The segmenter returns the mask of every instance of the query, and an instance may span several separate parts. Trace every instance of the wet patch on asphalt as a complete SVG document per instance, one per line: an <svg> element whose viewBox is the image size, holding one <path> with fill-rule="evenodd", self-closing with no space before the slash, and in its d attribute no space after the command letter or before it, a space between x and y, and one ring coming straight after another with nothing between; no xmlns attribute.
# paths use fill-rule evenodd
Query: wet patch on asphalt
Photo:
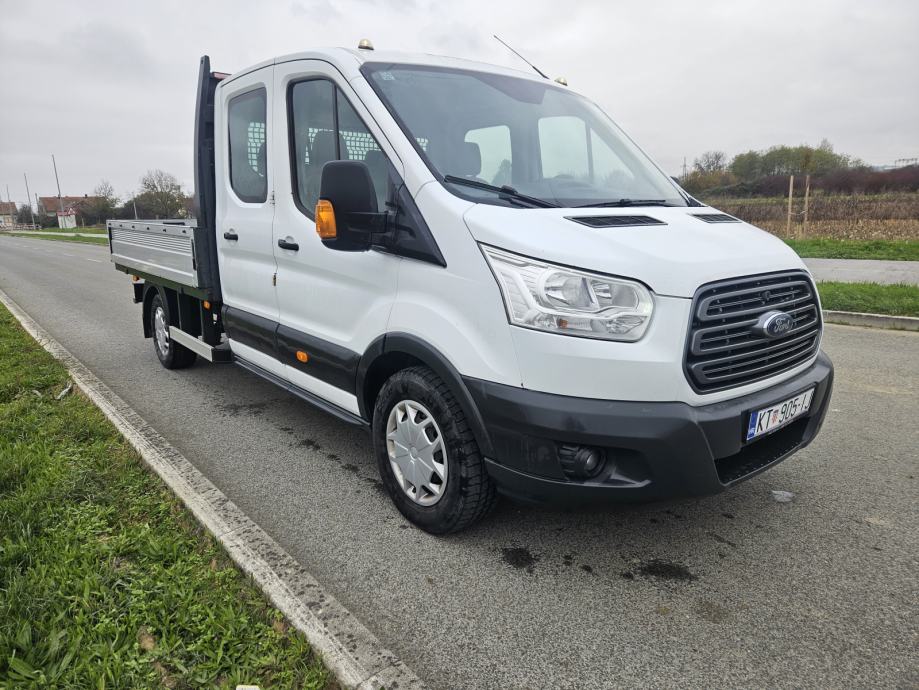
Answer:
<svg viewBox="0 0 919 690"><path fill-rule="evenodd" d="M264 401L262 402L240 403L231 403L217 404L217 409L226 416L231 417L236 417L242 414L249 414L257 417L267 410L269 406L275 404L276 401Z"/></svg>
<svg viewBox="0 0 919 690"><path fill-rule="evenodd" d="M733 548L737 547L736 543L729 540L714 532L708 532L709 536L717 542L723 544L730 546Z"/></svg>
<svg viewBox="0 0 919 690"><path fill-rule="evenodd" d="M682 564L662 559L652 559L647 561L640 563L635 572L627 571L620 573L621 577L628 580L635 580L637 575L661 581L682 582L690 582L698 578L692 573Z"/></svg>
<svg viewBox="0 0 919 690"><path fill-rule="evenodd" d="M533 554L526 547L512 547L510 548L502 548L502 560L508 565L519 570L524 570L529 574L533 574L536 564L540 561L540 556Z"/></svg>

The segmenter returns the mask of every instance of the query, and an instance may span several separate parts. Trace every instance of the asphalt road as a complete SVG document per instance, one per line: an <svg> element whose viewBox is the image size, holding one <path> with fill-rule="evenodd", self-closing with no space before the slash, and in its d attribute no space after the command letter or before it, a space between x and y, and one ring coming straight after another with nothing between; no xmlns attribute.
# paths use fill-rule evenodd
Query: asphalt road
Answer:
<svg viewBox="0 0 919 690"><path fill-rule="evenodd" d="M162 370L142 331L127 277L113 270L104 247L0 237L0 286L38 322L134 408L325 585L389 647L434 687L516 688L531 687L914 687L919 685L919 426L919 334L829 325L824 346L837 365L836 389L824 431L813 445L776 468L724 494L706 499L589 512L537 510L504 502L485 524L456 537L436 538L409 527L382 493L366 435L327 416L234 366L201 364L183 373ZM770 490L794 491L792 503L776 503Z"/></svg>

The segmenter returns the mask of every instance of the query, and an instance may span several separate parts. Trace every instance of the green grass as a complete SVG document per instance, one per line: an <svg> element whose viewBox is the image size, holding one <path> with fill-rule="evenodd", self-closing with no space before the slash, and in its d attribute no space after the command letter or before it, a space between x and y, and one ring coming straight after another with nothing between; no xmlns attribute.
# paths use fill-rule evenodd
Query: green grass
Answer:
<svg viewBox="0 0 919 690"><path fill-rule="evenodd" d="M812 238L799 240L789 239L785 241L801 256L807 258L873 259L919 261L919 241L911 240L846 240L827 238Z"/></svg>
<svg viewBox="0 0 919 690"><path fill-rule="evenodd" d="M11 236L32 239L38 239L56 241L61 241L81 243L104 246L108 246L108 238L106 234L99 237L73 237L49 235L32 235L17 233L3 233Z"/></svg>
<svg viewBox="0 0 919 690"><path fill-rule="evenodd" d="M894 285L882 285L874 283L819 282L818 287L823 309L893 315L919 317L919 286L898 284Z"/></svg>
<svg viewBox="0 0 919 690"><path fill-rule="evenodd" d="M159 480L142 466L140 459L94 405L75 392L57 401L54 396L67 385L67 371L21 329L8 311L0 305L0 688L153 688L230 687L245 683L269 687L325 688L331 681L304 638L290 627Z"/></svg>
<svg viewBox="0 0 919 690"><path fill-rule="evenodd" d="M94 233L107 234L107 229L105 225L92 225L90 226L80 226L73 228L60 228L56 226L46 227L36 229L44 232L56 232L65 233L69 232Z"/></svg>

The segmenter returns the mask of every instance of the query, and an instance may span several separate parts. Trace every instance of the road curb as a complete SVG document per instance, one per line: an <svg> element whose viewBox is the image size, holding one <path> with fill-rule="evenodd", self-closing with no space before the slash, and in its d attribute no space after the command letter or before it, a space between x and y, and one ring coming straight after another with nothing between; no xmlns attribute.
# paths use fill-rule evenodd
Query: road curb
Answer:
<svg viewBox="0 0 919 690"><path fill-rule="evenodd" d="M116 427L141 456L145 463L165 482L201 523L221 544L237 565L250 576L271 601L307 639L342 686L362 690L389 688L424 688L424 684L401 660L383 646L372 633L279 545L118 396L52 337L0 288L0 301L40 345L67 367L73 381Z"/></svg>
<svg viewBox="0 0 919 690"><path fill-rule="evenodd" d="M915 331L919 331L919 318L856 312L825 310L823 312L825 322L829 323L877 328Z"/></svg>

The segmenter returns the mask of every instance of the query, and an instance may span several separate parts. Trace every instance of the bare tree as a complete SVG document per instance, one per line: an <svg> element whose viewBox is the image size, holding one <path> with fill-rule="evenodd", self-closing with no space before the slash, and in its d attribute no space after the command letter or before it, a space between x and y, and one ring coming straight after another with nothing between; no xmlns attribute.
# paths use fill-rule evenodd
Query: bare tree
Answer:
<svg viewBox="0 0 919 690"><path fill-rule="evenodd" d="M135 197L138 206L142 206L158 218L168 218L178 216L184 207L185 196L177 179L174 175L158 169L154 169L147 172L141 179L140 193Z"/></svg>
<svg viewBox="0 0 919 690"><path fill-rule="evenodd" d="M694 159L694 169L699 172L705 174L709 173L724 172L727 167L727 161L725 153L721 151L713 151L704 152L699 158Z"/></svg>

